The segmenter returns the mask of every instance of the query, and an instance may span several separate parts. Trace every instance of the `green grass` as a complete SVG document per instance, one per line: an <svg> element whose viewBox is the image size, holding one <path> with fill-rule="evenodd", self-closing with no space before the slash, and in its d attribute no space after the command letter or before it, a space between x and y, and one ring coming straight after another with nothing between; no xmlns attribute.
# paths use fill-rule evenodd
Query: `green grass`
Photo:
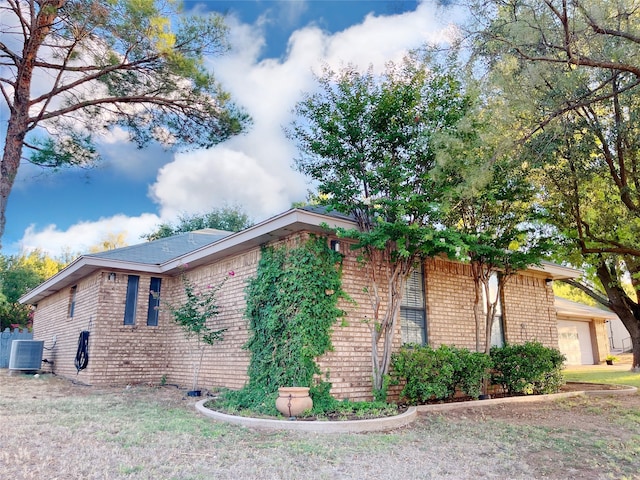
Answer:
<svg viewBox="0 0 640 480"><path fill-rule="evenodd" d="M587 368L583 367L579 369L574 369L568 368L563 371L563 375L567 381L579 382L614 384L628 385L640 388L640 373L635 373L628 370L623 371L617 370L609 370L602 366L595 365L591 368Z"/></svg>

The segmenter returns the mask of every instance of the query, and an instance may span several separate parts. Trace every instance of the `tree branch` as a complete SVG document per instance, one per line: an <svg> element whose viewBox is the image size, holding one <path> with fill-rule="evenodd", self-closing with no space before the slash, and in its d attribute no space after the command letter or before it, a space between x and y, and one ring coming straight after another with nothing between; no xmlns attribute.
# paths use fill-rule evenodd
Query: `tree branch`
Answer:
<svg viewBox="0 0 640 480"><path fill-rule="evenodd" d="M560 279L559 281L563 283L567 284L579 289L600 304L608 308L611 306L609 299L605 296L597 292L591 288L573 279Z"/></svg>
<svg viewBox="0 0 640 480"><path fill-rule="evenodd" d="M544 120L540 121L537 126L518 141L522 144L529 140L536 133L545 127L555 119L570 111L575 111L580 108L586 107L598 102L610 99L615 94L611 93L605 94L595 97L590 97L588 96L596 91L592 89L589 93L580 97L579 101L575 102L566 101L568 105L554 112ZM619 90L618 93L623 93L640 85L640 76L636 81ZM599 88L601 88L605 85L600 85Z"/></svg>
<svg viewBox="0 0 640 480"><path fill-rule="evenodd" d="M184 111L188 110L196 112L197 106L187 102L179 103L176 99L160 97L150 97L144 96L114 97L106 97L89 100L71 105L65 108L49 112L39 117L29 119L29 123L35 123L43 120L47 120L65 115L91 106L127 104L150 104L169 108L176 111Z"/></svg>
<svg viewBox="0 0 640 480"><path fill-rule="evenodd" d="M30 105L35 105L41 102L45 101L49 98L74 89L86 83L98 80L103 77L116 71L128 71L133 70L142 71L142 67L146 64L150 64L158 60L159 56L155 55L130 63L122 63L109 67L100 68L99 66L94 65L86 68L86 70L76 70L79 71L92 71L95 73L83 77L73 82L51 90L39 97L35 98L30 101ZM54 64L47 64L53 66Z"/></svg>
<svg viewBox="0 0 640 480"><path fill-rule="evenodd" d="M622 31L608 28L604 27L597 23L582 4L582 3L578 1L574 1L575 5L581 12L587 20L587 22L594 32L596 33L618 37L626 39L636 43L640 44L640 37L631 34L627 32Z"/></svg>

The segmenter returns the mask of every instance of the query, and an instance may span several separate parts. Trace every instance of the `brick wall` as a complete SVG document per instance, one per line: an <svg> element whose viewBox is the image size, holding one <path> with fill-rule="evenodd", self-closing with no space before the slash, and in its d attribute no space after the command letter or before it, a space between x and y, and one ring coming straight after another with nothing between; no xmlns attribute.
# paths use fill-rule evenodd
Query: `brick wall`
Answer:
<svg viewBox="0 0 640 480"><path fill-rule="evenodd" d="M428 343L432 346L437 347L442 344L453 345L463 348L476 349L476 342L474 308L475 289L470 267L464 264L438 258L427 260L424 267L426 287L427 327Z"/></svg>
<svg viewBox="0 0 640 480"><path fill-rule="evenodd" d="M71 293L71 288L66 288L50 296L38 304L35 314L33 327L34 339L45 340L43 358L54 363L43 363L43 370L52 371L61 376L72 377L83 383L91 383L91 362L86 370L82 370L78 373L74 365L78 344L78 338L81 331L91 328L89 351L92 352L96 343L97 336L93 335L94 329L98 323L97 318L100 283L100 274L90 276L78 282L76 286L76 301L73 318L68 316ZM55 346L53 341L56 337Z"/></svg>
<svg viewBox="0 0 640 480"><path fill-rule="evenodd" d="M169 362L166 356L167 347L171 343L172 327L159 320L158 326L147 326L147 314L149 302L150 283L151 275L140 274L139 286L133 325L124 325L125 303L129 272L115 271L115 278L110 278L110 272L105 271L100 273L101 283L99 298L98 322L94 322L94 327L91 335L95 338L90 353L91 379L92 383L105 385L147 383L158 383ZM160 277L162 281L161 291L171 279Z"/></svg>
<svg viewBox="0 0 640 480"><path fill-rule="evenodd" d="M92 323L89 367L78 375L79 380L92 384L117 385L146 382L157 384L164 377L168 383L191 388L193 378L191 341L187 340L166 309L161 307L157 326L146 326L150 276L141 274L135 326L123 325L128 272L116 271L116 280L110 280L107 270L89 277L78 284L76 311L73 319L66 318L70 290L59 292L39 303L34 322L34 338L49 340L54 333L59 340L51 356L55 362L54 369L61 376L76 377L76 371L73 365L79 332ZM223 342L206 348L199 377L199 386L205 388L220 386L239 389L245 382L250 353L241 348L248 339L247 322L244 316L244 290L248 279L254 275L260 255L259 247L211 265L184 270L185 275L200 288L228 279L218 295L221 310L215 328L227 328ZM341 307L348 312L346 317L333 328L333 350L319 359L320 368L333 384L332 393L335 397L355 400L371 398L371 337L369 320L373 317L362 268L354 253L341 241L343 255L343 286L354 303L342 299ZM460 347L475 348L475 321L473 313L474 286L469 266L441 259L430 259L425 265L428 342L432 345L453 344ZM520 275L508 281L503 306L507 341L519 343L528 340L538 340L546 345L557 346L553 293L543 278ZM162 277L162 298L176 305L185 299L180 277ZM305 239L305 235L296 235L286 241L295 244ZM401 340L399 323L397 324L395 347L399 347Z"/></svg>
<svg viewBox="0 0 640 480"><path fill-rule="evenodd" d="M353 400L368 399L371 395L372 364L371 359L371 337L370 322L373 317L370 296L365 292L364 270L357 260L356 253L350 250L347 242L341 240L341 252L344 256L342 267L342 280L343 288L350 297L351 301L341 300L338 306L348 314L333 327L332 343L334 349L319 359L318 363L323 374L329 373L329 380L332 384L331 394L335 397L341 399L347 398Z"/></svg>
<svg viewBox="0 0 640 480"><path fill-rule="evenodd" d="M524 275L520 274L509 278L504 288L503 311L505 322L505 338L507 342L519 344L529 341L537 341L546 346L558 348L557 319L554 304L554 295L551 282L547 283L543 277Z"/></svg>
<svg viewBox="0 0 640 480"><path fill-rule="evenodd" d="M206 346L199 377L199 386L207 388L221 386L237 389L242 387L247 380L246 371L249 359L249 353L242 349L248 338L247 322L244 316L244 291L248 278L254 275L260 256L259 248L236 256L219 263L184 272L188 279L201 288L219 283L225 279L225 284L218 293L218 303L221 308L216 323L210 326L215 329L226 328L223 341L212 346ZM169 312L161 311L161 321L173 326L176 332L168 352L171 368L166 371L168 382L191 387L193 376L193 340L187 340L182 332L175 324ZM180 303L185 300L182 282L176 277L171 284L171 294L172 302Z"/></svg>

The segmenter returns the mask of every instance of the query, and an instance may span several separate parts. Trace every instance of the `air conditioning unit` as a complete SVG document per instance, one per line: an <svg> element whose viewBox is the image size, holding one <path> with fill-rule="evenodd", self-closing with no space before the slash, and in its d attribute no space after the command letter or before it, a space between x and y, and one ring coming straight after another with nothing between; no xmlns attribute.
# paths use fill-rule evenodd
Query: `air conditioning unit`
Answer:
<svg viewBox="0 0 640 480"><path fill-rule="evenodd" d="M44 341L34 340L12 340L9 364L9 370L35 371L40 369L41 367L43 353Z"/></svg>

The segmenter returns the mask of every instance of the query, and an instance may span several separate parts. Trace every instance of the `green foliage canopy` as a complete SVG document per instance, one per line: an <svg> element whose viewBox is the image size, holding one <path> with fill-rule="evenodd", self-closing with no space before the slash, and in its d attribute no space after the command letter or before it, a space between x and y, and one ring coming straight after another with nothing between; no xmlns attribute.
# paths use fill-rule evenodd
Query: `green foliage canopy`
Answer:
<svg viewBox="0 0 640 480"><path fill-rule="evenodd" d="M176 224L168 223L163 223L157 226L156 230L143 236L146 240L150 241L192 231L209 228L233 232L241 231L253 225L253 222L248 215L239 207L224 206L203 214L181 215Z"/></svg>
<svg viewBox="0 0 640 480"><path fill-rule="evenodd" d="M12 324L27 326L30 321L30 306L17 303L20 297L59 271L65 266L64 262L52 258L40 250L34 250L28 254L24 253L18 255L6 256L0 255L0 318L1 322L0 329L4 329Z"/></svg>
<svg viewBox="0 0 640 480"><path fill-rule="evenodd" d="M319 91L307 95L295 108L297 119L287 132L299 149L296 167L317 183L317 199L329 208L354 216L359 228L338 233L356 240L355 247L361 250L370 285L366 288L370 295L374 317L370 322L372 338L373 389L376 393L383 389L383 380L389 369L395 325L405 280L417 258L443 253L455 256L461 244L457 232L443 227L443 200L454 182L439 170L438 155L448 143L470 133L463 126L474 105L474 97L466 91L451 62L438 63L428 56L415 54L407 57L401 64L389 64L386 71L377 77L371 69L361 74L353 66L336 73L327 68L318 80ZM392 294L384 309L380 293L384 287ZM383 338L382 355L378 351L378 342Z"/></svg>
<svg viewBox="0 0 640 480"><path fill-rule="evenodd" d="M503 101L502 129L516 131L515 139L538 182L540 196L550 221L567 240L564 245L567 258L576 266L588 265L598 278L598 284L573 283L599 302L612 309L628 329L634 345L633 368L640 368L640 308L638 304L640 281L640 172L638 165L640 146L639 116L640 112L640 12L635 1L594 0L587 3L580 0L560 2L540 0L521 0L510 2L479 0L471 2L476 14L476 53L489 64L493 90ZM636 293L630 296L623 289L623 278L630 277Z"/></svg>
<svg viewBox="0 0 640 480"><path fill-rule="evenodd" d="M205 56L222 54L226 49L226 25L218 14L190 16L181 14L178 2L170 0L8 0L0 4L0 51L4 73L0 78L0 90L9 112L4 149L0 171L0 238L4 231L6 203L23 158L39 165L56 168L67 165L88 165L99 159L96 138L114 131L125 131L140 148L153 140L171 148L209 147L241 131L249 121L248 116L231 102L230 98L206 67Z"/></svg>

